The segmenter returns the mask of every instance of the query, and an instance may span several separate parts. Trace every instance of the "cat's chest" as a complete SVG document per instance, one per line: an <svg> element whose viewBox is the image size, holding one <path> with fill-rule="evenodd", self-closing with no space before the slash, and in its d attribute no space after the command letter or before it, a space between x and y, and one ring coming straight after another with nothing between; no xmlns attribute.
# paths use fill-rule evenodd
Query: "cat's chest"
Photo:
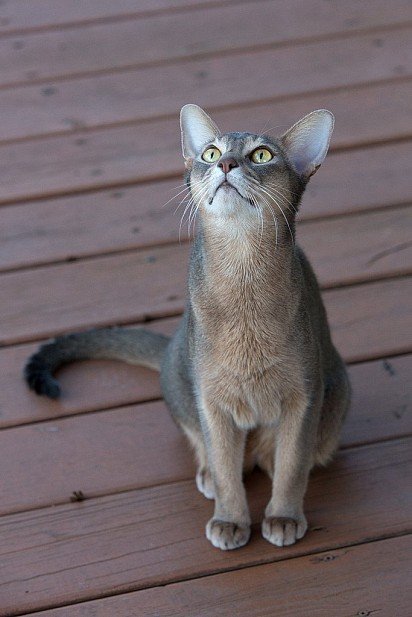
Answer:
<svg viewBox="0 0 412 617"><path fill-rule="evenodd" d="M202 391L206 393L206 399L218 407L222 412L231 416L238 427L248 430L261 426L273 425L278 421L281 413L289 408L295 410L306 405L307 396L302 367L295 361L276 363L262 371L246 377L235 375L223 367L216 367L207 374L203 375Z"/></svg>
<svg viewBox="0 0 412 617"><path fill-rule="evenodd" d="M199 307L198 316L198 324L202 345L203 357L210 365L223 367L242 378L247 378L262 372L274 363L277 358L283 356L287 345L286 336L289 326L276 315L276 310L269 300L256 299L252 294L240 294L232 293L226 301L221 295L218 301L213 303L209 301L206 306Z"/></svg>

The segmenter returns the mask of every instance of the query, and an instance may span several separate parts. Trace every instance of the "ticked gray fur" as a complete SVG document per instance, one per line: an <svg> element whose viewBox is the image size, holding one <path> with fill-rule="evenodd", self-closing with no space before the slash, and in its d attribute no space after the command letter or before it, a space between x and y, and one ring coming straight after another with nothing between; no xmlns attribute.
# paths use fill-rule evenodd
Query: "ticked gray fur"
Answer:
<svg viewBox="0 0 412 617"><path fill-rule="evenodd" d="M272 493L262 525L262 535L277 547L292 544L306 533L307 523L302 507L310 469L316 464L326 464L336 449L340 430L349 402L349 383L343 362L333 345L316 278L302 250L295 244L295 218L306 183L325 158L333 128L333 115L322 109L306 116L279 139L247 133L221 134L211 119L197 105L186 105L181 112L182 143L187 183L199 221L190 259L187 306L178 330L171 339L138 329L105 329L61 337L43 347L27 364L26 375L29 385L39 393L57 397L59 390L52 373L60 364L82 357L110 357L160 368L162 391L173 417L193 446L198 466L196 482L200 491L215 501L215 513L206 526L206 535L213 545L224 550L243 546L250 537L250 519L242 477L243 471L258 465L272 477ZM261 163L254 154L260 147L270 159ZM214 160L207 160L205 152L214 147Z"/></svg>

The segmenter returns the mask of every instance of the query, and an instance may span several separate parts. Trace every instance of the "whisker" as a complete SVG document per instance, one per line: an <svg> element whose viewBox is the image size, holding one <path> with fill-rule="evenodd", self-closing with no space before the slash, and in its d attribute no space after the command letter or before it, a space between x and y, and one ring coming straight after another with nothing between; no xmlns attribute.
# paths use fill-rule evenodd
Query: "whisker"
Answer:
<svg viewBox="0 0 412 617"><path fill-rule="evenodd" d="M260 211L263 219L263 210L257 200L257 196L262 200L267 207L272 217L274 223L275 231L275 250L277 249L278 243L278 223L277 218L274 211L266 197L260 191L260 186L256 184L249 181L246 186L251 190L247 193L251 195L252 200L254 204Z"/></svg>
<svg viewBox="0 0 412 617"><path fill-rule="evenodd" d="M285 214L282 208L276 199L275 195L270 193L266 188L259 185L259 189L269 196L280 210L282 213L283 217L284 217L290 232L293 243L294 241L293 236L289 223ZM278 194L278 197L285 200L286 198L280 194ZM296 211L292 204L291 204L293 209Z"/></svg>
<svg viewBox="0 0 412 617"><path fill-rule="evenodd" d="M203 180L200 180L194 188L192 192L192 197L186 206L180 221L179 232L179 243L181 236L181 232L184 220L184 217L189 208L190 208L188 219L188 234L190 238L190 228L192 217L193 212L196 214L201 199L206 195L208 188L205 184ZM198 200L198 205L193 210L196 200Z"/></svg>
<svg viewBox="0 0 412 617"><path fill-rule="evenodd" d="M261 136L265 135L271 131L278 128L285 127L287 126L284 124L280 124L282 125L276 125L269 128L259 133Z"/></svg>
<svg viewBox="0 0 412 617"><path fill-rule="evenodd" d="M161 206L163 208L180 195L186 191L190 192L189 191L191 190L187 187L185 187L185 188L181 190L167 201Z"/></svg>
<svg viewBox="0 0 412 617"><path fill-rule="evenodd" d="M278 243L278 222L274 211L272 207L265 197L262 194L261 197L268 208L271 214L275 227L275 250L277 249Z"/></svg>
<svg viewBox="0 0 412 617"><path fill-rule="evenodd" d="M280 189L275 185L269 183L266 185L270 188L265 187L269 192L272 191L291 207L293 211L297 214L297 210L292 202L286 197L284 193L282 193Z"/></svg>
<svg viewBox="0 0 412 617"><path fill-rule="evenodd" d="M284 189L278 185L273 183L274 182L268 182L268 185L275 188L279 191L284 191ZM292 191L288 189L290 195L295 195L293 196L299 197L299 194Z"/></svg>
<svg viewBox="0 0 412 617"><path fill-rule="evenodd" d="M272 191L276 194L271 195L271 193L267 188L260 185L258 185L261 190L264 191L276 204L276 195L285 202L287 202L291 207L296 214L298 212L297 211L293 204L281 193L275 188L271 186L271 191Z"/></svg>

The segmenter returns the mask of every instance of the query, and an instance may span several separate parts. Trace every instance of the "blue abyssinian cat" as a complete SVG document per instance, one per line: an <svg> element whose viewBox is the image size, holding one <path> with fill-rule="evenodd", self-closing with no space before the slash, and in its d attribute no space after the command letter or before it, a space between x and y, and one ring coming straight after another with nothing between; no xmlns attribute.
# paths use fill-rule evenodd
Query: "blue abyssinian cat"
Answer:
<svg viewBox="0 0 412 617"><path fill-rule="evenodd" d="M171 414L194 448L198 468L196 478L198 489L207 497L215 500L215 510L205 529L211 544L226 551L247 544L250 534L250 517L241 474L257 465L269 474L273 487L262 524L262 535L276 546L290 545L303 537L308 527L302 506L310 470L316 464L326 464L336 449L340 430L349 402L349 383L344 363L333 345L318 285L308 260L295 242L295 219L305 187L326 156L334 122L331 112L321 109L304 117L278 139L243 132L222 134L203 109L189 103L181 111L182 143L187 185L200 220L190 256L187 306L176 333L170 338L138 328L106 328L62 336L45 345L29 360L25 372L28 385L38 393L56 398L61 390L52 374L62 364L85 358L114 358L160 370L162 390Z"/></svg>

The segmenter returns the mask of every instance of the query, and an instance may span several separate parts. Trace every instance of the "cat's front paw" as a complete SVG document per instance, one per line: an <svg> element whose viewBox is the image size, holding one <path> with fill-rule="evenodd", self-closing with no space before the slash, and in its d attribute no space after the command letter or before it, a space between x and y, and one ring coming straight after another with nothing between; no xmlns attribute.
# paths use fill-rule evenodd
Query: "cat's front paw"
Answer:
<svg viewBox="0 0 412 617"><path fill-rule="evenodd" d="M295 518L278 516L269 516L264 518L262 525L262 534L265 539L271 543L279 547L288 546L293 544L305 535L307 528L307 522L305 517L302 513L300 516Z"/></svg>
<svg viewBox="0 0 412 617"><path fill-rule="evenodd" d="M245 545L248 541L250 537L250 525L240 526L235 523L212 518L207 524L206 529L206 535L208 539L216 548L220 548L222 550L230 550L238 548Z"/></svg>

